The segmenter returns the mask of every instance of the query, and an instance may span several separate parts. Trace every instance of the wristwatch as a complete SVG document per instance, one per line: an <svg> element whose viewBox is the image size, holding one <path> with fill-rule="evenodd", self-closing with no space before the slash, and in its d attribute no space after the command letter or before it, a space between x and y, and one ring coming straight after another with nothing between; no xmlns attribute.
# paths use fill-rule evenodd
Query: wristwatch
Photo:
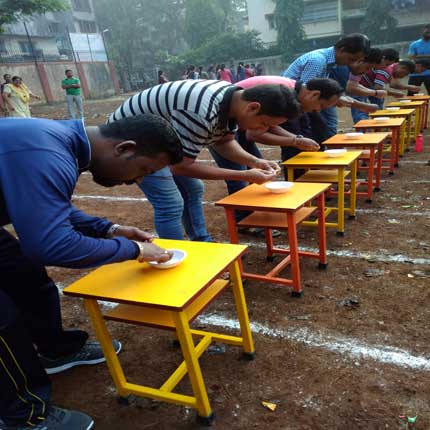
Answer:
<svg viewBox="0 0 430 430"><path fill-rule="evenodd" d="M106 233L105 237L110 239L114 237L115 232L121 227L119 224L112 224Z"/></svg>
<svg viewBox="0 0 430 430"><path fill-rule="evenodd" d="M133 240L133 241L137 246L139 249L139 253L136 259L137 259L138 262L142 263L144 260L144 244L142 242L136 241Z"/></svg>
<svg viewBox="0 0 430 430"><path fill-rule="evenodd" d="M302 135L298 134L297 136L296 134L294 141L293 140L293 145L297 145L296 144L297 139L302 139L305 137Z"/></svg>

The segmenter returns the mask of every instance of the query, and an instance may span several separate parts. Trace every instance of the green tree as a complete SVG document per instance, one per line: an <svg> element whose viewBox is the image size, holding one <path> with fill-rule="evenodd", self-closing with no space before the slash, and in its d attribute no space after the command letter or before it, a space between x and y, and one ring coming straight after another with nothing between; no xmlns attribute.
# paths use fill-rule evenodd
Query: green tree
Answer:
<svg viewBox="0 0 430 430"><path fill-rule="evenodd" d="M304 44L305 34L301 21L304 11L304 0L274 0L275 3L274 16L275 25L277 30L277 39L279 48L285 59L290 59L292 55L300 51Z"/></svg>
<svg viewBox="0 0 430 430"><path fill-rule="evenodd" d="M224 17L223 10L220 6L218 0L186 0L185 5L185 38L191 48L194 49L203 45L211 39L215 37L224 30Z"/></svg>
<svg viewBox="0 0 430 430"><path fill-rule="evenodd" d="M16 22L34 14L42 14L48 12L54 12L68 9L69 7L68 3L64 0L0 0L0 33L4 25Z"/></svg>
<svg viewBox="0 0 430 430"><path fill-rule="evenodd" d="M364 33L373 41L380 43L390 42L390 40L398 23L398 21L390 14L393 9L392 0L367 0L366 11L364 21L362 27Z"/></svg>

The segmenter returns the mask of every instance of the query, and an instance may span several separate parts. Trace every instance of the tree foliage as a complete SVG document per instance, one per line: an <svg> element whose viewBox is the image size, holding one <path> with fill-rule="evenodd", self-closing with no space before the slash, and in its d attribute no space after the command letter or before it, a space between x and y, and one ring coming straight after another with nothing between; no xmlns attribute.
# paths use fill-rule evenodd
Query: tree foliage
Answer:
<svg viewBox="0 0 430 430"><path fill-rule="evenodd" d="M301 21L304 11L304 0L275 0L274 18L278 36L277 37L279 48L283 55L286 59L291 58L292 55L300 51L304 44L305 34Z"/></svg>
<svg viewBox="0 0 430 430"><path fill-rule="evenodd" d="M68 9L69 7L68 3L64 0L0 0L0 32L5 24L10 24L23 19L34 14L42 14L48 12L54 12Z"/></svg>
<svg viewBox="0 0 430 430"><path fill-rule="evenodd" d="M392 0L367 0L366 11L364 21L362 27L364 33L368 35L370 39L379 43L389 42L394 30L399 22L390 14L393 9Z"/></svg>

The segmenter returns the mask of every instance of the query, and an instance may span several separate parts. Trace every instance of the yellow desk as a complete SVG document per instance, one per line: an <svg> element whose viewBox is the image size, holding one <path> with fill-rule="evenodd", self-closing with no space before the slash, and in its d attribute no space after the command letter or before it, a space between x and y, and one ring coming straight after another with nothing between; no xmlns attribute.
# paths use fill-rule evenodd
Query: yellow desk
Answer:
<svg viewBox="0 0 430 430"><path fill-rule="evenodd" d="M400 146L399 150L400 156L403 156L405 151L411 145L412 135L413 137L412 128L412 117L415 112L415 109L401 109L394 111L383 109L385 110L379 110L373 113L368 114L370 118L380 117L399 118L406 118L406 123L403 130L401 128L401 135Z"/></svg>
<svg viewBox="0 0 430 430"><path fill-rule="evenodd" d="M208 423L214 419L198 359L213 341L219 341L242 347L247 358L254 358L254 349L238 260L247 247L239 245L166 240L158 240L154 242L165 248L178 248L186 251L189 255L179 267L166 270L158 270L145 263L132 261L103 266L79 280L64 290L64 294L83 298L97 336L101 344L114 383L121 398L125 398L131 394L191 407L197 410L201 422ZM176 370L159 389L138 385L127 381L111 341L104 319L112 320L175 331L181 347L184 360ZM229 269L241 332L241 337L190 329L189 323L195 318L228 286L228 282L217 277ZM175 388L188 372L194 396L172 393ZM103 315L97 301L102 300L122 304ZM195 347L193 336L200 340Z"/></svg>
<svg viewBox="0 0 430 430"><path fill-rule="evenodd" d="M357 187L363 186L367 186L367 192L357 192L357 196L363 196L367 197L366 202L370 203L372 202L373 186L375 187L375 191L380 191L380 186L382 162L382 156L383 144L389 136L389 133L367 133L355 139L349 139L343 134L336 135L323 142L328 148L332 148L361 149L368 150L368 167L364 168L358 167L359 170L368 170L368 176L367 181L357 181Z"/></svg>
<svg viewBox="0 0 430 430"><path fill-rule="evenodd" d="M416 95L412 96L406 96L403 100L421 101L425 101L426 102L424 111L423 120L424 128L426 129L428 125L429 113L429 111L430 95L425 95L417 96L419 95Z"/></svg>
<svg viewBox="0 0 430 430"><path fill-rule="evenodd" d="M238 243L238 237L235 218L234 214L235 210L249 210L254 212L238 223L239 226L264 228L266 234L267 256L268 261L273 261L273 254L285 254L285 258L266 274L243 273L244 278L275 283L285 285L291 285L293 288L292 297L300 297L302 293L300 278L300 269L299 256L310 257L319 259L319 268L325 269L327 265L326 248L326 235L324 215L324 193L331 185L325 184L295 183L287 193L279 194L272 193L263 186L253 184L220 200L215 204L225 208L231 242ZM300 251L298 245L297 226L314 213L318 207L318 222L319 252ZM275 248L273 244L272 229L287 229L289 249ZM291 280L278 276L281 271L285 269L287 265L291 266ZM303 207L315 199L319 200L317 208Z"/></svg>
<svg viewBox="0 0 430 430"><path fill-rule="evenodd" d="M415 130L414 134L415 138L418 136L423 128L424 124L423 118L425 110L426 102L424 101L413 101L405 103L406 102L402 102L396 101L398 102L392 102L386 105L386 107L398 107L408 109L416 109L417 111L415 115ZM406 99L410 101L410 98Z"/></svg>
<svg viewBox="0 0 430 430"><path fill-rule="evenodd" d="M337 235L343 236L345 227L344 222L344 218L345 212L349 213L350 217L354 219L356 210L357 164L357 160L361 154L361 151L350 151L340 157L335 158L331 158L322 152L303 152L281 163L288 168L288 181L294 181L294 169L305 169L308 171L297 181L312 182L338 182L338 207L326 207L325 212L326 218L332 211L337 211L337 222L326 222L326 227L333 227L337 228ZM351 174L350 197L350 207L345 208L345 177ZM305 221L302 225L316 225L318 221ZM327 170L317 170L316 173L313 169L329 169ZM345 169L350 168L350 173Z"/></svg>

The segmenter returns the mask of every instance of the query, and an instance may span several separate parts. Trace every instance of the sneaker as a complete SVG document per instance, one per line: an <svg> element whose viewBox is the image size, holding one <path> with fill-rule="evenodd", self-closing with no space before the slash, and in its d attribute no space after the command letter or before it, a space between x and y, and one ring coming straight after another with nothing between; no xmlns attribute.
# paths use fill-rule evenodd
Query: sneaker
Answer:
<svg viewBox="0 0 430 430"><path fill-rule="evenodd" d="M101 347L98 341L87 341L80 351L74 354L67 356L54 359L39 355L40 360L47 373L50 375L58 373L67 370L76 366L98 364L106 361ZM122 346L120 342L115 340L113 343L114 348L117 354L121 351Z"/></svg>
<svg viewBox="0 0 430 430"><path fill-rule="evenodd" d="M40 423L31 425L28 424L11 426L6 426L2 425L1 429L8 430L89 430L94 426L94 422L90 416L80 412L67 410L55 407L51 407L46 418L39 418L41 419Z"/></svg>

